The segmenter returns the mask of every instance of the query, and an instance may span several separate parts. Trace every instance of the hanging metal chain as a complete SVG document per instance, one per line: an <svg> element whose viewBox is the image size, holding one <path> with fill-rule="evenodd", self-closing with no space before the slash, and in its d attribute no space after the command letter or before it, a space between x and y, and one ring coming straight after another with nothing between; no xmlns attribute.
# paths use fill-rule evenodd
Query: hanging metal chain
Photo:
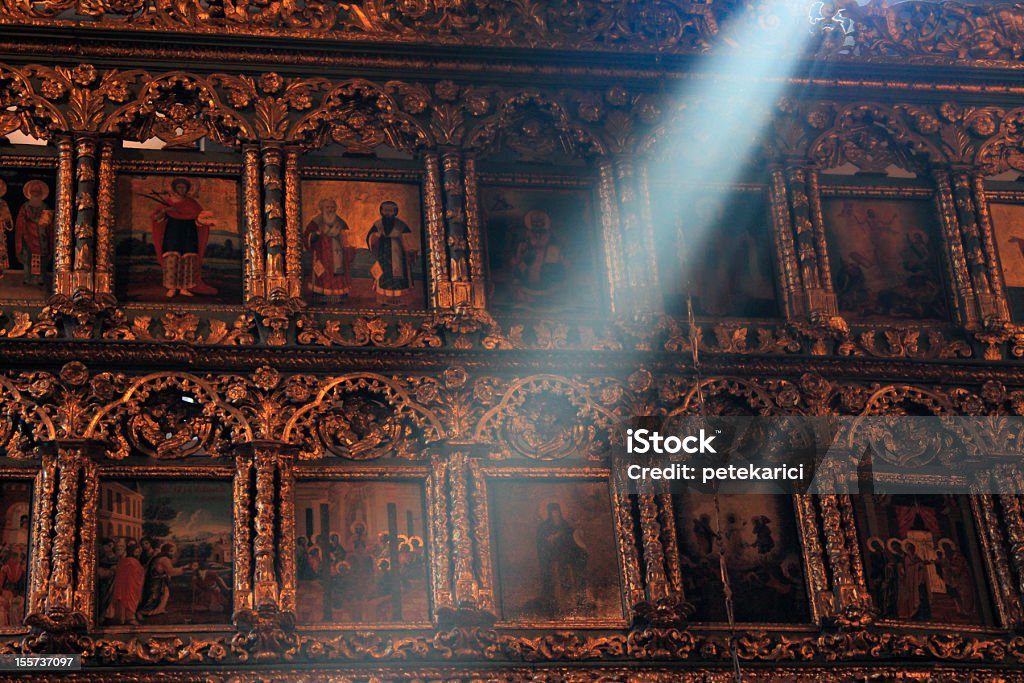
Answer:
<svg viewBox="0 0 1024 683"><path fill-rule="evenodd" d="M733 595L723 543L721 521L720 497L716 486L714 497L714 536L719 558L719 570L722 583L726 614L729 631L729 649L732 665L734 683L743 683L742 672L738 651ZM707 418L707 413L702 383L699 350L699 331L696 324L691 295L687 297L687 308L689 331L689 339L696 384L698 408L701 418Z"/></svg>

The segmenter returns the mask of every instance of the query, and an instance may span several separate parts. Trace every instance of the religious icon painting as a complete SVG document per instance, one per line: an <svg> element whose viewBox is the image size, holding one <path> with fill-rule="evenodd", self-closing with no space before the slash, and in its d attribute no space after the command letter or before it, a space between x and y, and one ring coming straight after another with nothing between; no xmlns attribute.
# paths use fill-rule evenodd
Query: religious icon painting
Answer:
<svg viewBox="0 0 1024 683"><path fill-rule="evenodd" d="M829 248L832 277L840 312L855 318L902 318L946 320L950 317L942 274L941 245L935 207L929 199L887 199L831 197L822 200L825 229Z"/></svg>
<svg viewBox="0 0 1024 683"><path fill-rule="evenodd" d="M557 623L620 622L624 617L621 590L621 575L616 546L617 535L612 515L612 501L607 481L568 479L562 481L501 478L488 480L501 617L508 622L553 622Z"/></svg>
<svg viewBox="0 0 1024 683"><path fill-rule="evenodd" d="M659 276L662 282L665 310L674 316L688 315L688 300L692 300L695 315L714 317L769 318L778 316L770 212L767 190L759 188L749 191L714 188L685 188L656 186L651 189L652 213L655 223Z"/></svg>
<svg viewBox="0 0 1024 683"><path fill-rule="evenodd" d="M117 296L120 300L130 302L239 305L242 301L243 261L244 238L241 228L240 183L234 178L191 175L160 175L120 174L116 183L117 211L114 231Z"/></svg>
<svg viewBox="0 0 1024 683"><path fill-rule="evenodd" d="M52 289L55 231L55 172L49 169L5 168L0 160L0 299L24 301L46 300Z"/></svg>
<svg viewBox="0 0 1024 683"><path fill-rule="evenodd" d="M1008 303L1012 320L1018 323L1024 322L1024 203L990 202L989 207L997 250L1006 288Z"/></svg>
<svg viewBox="0 0 1024 683"><path fill-rule="evenodd" d="M694 622L727 622L725 591L720 568L720 556L724 556L733 602L736 621L750 623L810 623L809 604L796 516L791 496L767 494L719 495L717 511L714 496L688 492L672 496L674 516L686 598L695 606Z"/></svg>
<svg viewBox="0 0 1024 683"><path fill-rule="evenodd" d="M428 577L424 487L420 482L394 480L361 481L307 481L299 483L295 490L295 535L296 539L297 617L299 623L313 625L412 623L429 623Z"/></svg>
<svg viewBox="0 0 1024 683"><path fill-rule="evenodd" d="M25 614L28 582L28 564L29 558L31 501L33 484L31 480L10 478L0 482L0 632L21 628Z"/></svg>
<svg viewBox="0 0 1024 683"><path fill-rule="evenodd" d="M301 182L301 224L302 262L305 298L311 305L354 308L390 307L404 309L424 309L426 304L421 185L417 182L398 182L339 179L306 179Z"/></svg>
<svg viewBox="0 0 1024 683"><path fill-rule="evenodd" d="M926 494L889 495L861 495L853 498L867 588L880 618L900 621L989 626L996 622L983 559L980 554L981 540L977 534L969 496Z"/></svg>
<svg viewBox="0 0 1024 683"><path fill-rule="evenodd" d="M96 594L97 622L106 626L170 626L230 623L233 610L233 490L231 482L210 480L126 479L100 480L97 515Z"/></svg>
<svg viewBox="0 0 1024 683"><path fill-rule="evenodd" d="M485 236L489 277L489 299L495 308L526 313L555 314L595 314L603 302L598 292L603 279L597 266L597 231L592 189L588 186L560 187L497 185L483 184L480 189L479 206Z"/></svg>

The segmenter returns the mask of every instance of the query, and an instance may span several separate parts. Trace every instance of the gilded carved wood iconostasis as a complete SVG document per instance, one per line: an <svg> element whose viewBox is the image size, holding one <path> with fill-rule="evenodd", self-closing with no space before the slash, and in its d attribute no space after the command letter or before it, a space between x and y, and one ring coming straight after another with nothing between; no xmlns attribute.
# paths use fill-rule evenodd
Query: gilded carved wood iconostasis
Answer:
<svg viewBox="0 0 1024 683"><path fill-rule="evenodd" d="M808 41L772 97L753 106L741 87L711 95L678 82L729 80L701 69L720 55L750 55L740 37L755 29L772 45L773 18L734 2L575 2L573 11L541 3L398 3L50 2L0 4L0 480L0 653L82 653L82 680L353 680L729 681L734 658L748 680L1024 681L1024 512L1019 495L951 496L922 492L889 496L722 495L622 491L613 477L616 426L636 415L1024 415L1024 152L1019 6L920 2L816 3L805 18ZM1016 436L996 433L992 448L1013 453ZM734 129L727 144L708 132Z"/></svg>

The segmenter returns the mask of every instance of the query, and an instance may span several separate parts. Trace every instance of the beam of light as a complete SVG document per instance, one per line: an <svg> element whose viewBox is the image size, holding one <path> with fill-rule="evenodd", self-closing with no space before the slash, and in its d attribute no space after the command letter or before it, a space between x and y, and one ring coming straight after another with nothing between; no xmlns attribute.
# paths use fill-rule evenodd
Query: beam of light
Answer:
<svg viewBox="0 0 1024 683"><path fill-rule="evenodd" d="M757 167L758 149L775 105L785 91L815 33L813 7L793 0L767 0L739 12L724 24L716 45L699 71L680 83L671 101L685 103L680 115L670 122L651 157L658 160L648 167L648 173L656 251L662 257L658 263L664 291L678 298L705 290L708 299L718 297L717 311L709 311L708 301L699 302L698 313L721 315L730 302L721 281L723 267L741 278L747 273L753 243L730 206L729 184L765 176L766 169ZM769 233L762 243L771 245L771 222L767 212L757 227ZM653 306L658 293L652 291L646 305ZM766 281L774 287L775 275L769 270ZM668 311L685 315L685 310Z"/></svg>

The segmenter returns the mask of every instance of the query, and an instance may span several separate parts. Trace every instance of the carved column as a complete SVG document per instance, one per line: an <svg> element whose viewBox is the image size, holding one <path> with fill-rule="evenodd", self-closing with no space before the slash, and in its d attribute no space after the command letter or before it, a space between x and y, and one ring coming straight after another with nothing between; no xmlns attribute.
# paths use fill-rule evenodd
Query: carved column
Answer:
<svg viewBox="0 0 1024 683"><path fill-rule="evenodd" d="M630 303L628 299L627 286L625 280L623 256L619 219L618 202L616 196L615 174L612 163L603 158L599 164L599 184L598 191L601 210L602 234L607 272L608 272L612 313L618 314L629 310Z"/></svg>
<svg viewBox="0 0 1024 683"><path fill-rule="evenodd" d="M665 556L662 544L658 505L654 495L647 481L648 486L638 495L638 504L647 593L648 600L653 603L665 600L669 594L669 588L667 576L665 570Z"/></svg>
<svg viewBox="0 0 1024 683"><path fill-rule="evenodd" d="M661 312L664 307L664 287L661 281L658 264L658 244L656 244L654 221L650 193L650 185L647 165L641 164L637 168L636 186L637 192L641 231L645 250L647 252L650 271L650 293L646 299L646 303L653 312Z"/></svg>
<svg viewBox="0 0 1024 683"><path fill-rule="evenodd" d="M640 571L640 563L634 539L634 534L624 532L635 528L633 510L635 497L622 491L616 486L614 492L614 501L616 521L616 528L622 530L616 542L624 560L625 574L623 578L623 586L626 596L626 602L630 609L630 613L635 616L638 607L642 608L646 600L646 593ZM618 471L625 471L621 467Z"/></svg>
<svg viewBox="0 0 1024 683"><path fill-rule="evenodd" d="M454 606L452 586L452 573L449 560L452 546L448 510L448 495L449 463L437 453L431 458L431 473L428 484L429 488L429 501L430 537L432 549L430 555L431 573L436 610L439 615L451 612Z"/></svg>
<svg viewBox="0 0 1024 683"><path fill-rule="evenodd" d="M1024 504L1020 495L1004 494L997 497L1006 523L1008 542L1009 559L1013 566L1017 579L1017 595L1024 600Z"/></svg>
<svg viewBox="0 0 1024 683"><path fill-rule="evenodd" d="M650 231L643 230L643 225L633 158L627 154L617 155L614 161L615 186L619 209L620 241L623 271L630 304L635 312L660 309L660 296L656 290L654 254Z"/></svg>
<svg viewBox="0 0 1024 683"><path fill-rule="evenodd" d="M478 460L470 458L468 462L471 508L473 518L475 522L472 528L477 564L479 571L477 575L478 585L478 606L480 610L495 613L496 603L493 581L493 571L489 549L490 522L486 497L485 484Z"/></svg>
<svg viewBox="0 0 1024 683"><path fill-rule="evenodd" d="M78 134L75 140L75 190L73 243L72 260L73 265L72 292L80 289L93 290L93 272L95 247L97 190L97 141L94 136L87 134Z"/></svg>
<svg viewBox="0 0 1024 683"><path fill-rule="evenodd" d="M87 441L68 440L45 445L42 464L35 486L33 540L36 550L33 556L32 579L26 622L43 633L32 641L32 649L59 651L76 632L89 628L94 618L95 517L82 518L82 509L96 509L98 501L98 478L93 455L102 451L100 445Z"/></svg>
<svg viewBox="0 0 1024 683"><path fill-rule="evenodd" d="M674 508L671 495L666 484L663 491L657 495L661 516L662 543L664 548L667 578L670 592L684 600L683 576L681 562L681 553L679 548Z"/></svg>
<svg viewBox="0 0 1024 683"><path fill-rule="evenodd" d="M801 286L801 306L809 318L814 319L834 317L837 313L838 308L831 282L831 276L828 270L828 260L820 202L817 173L814 169L792 166L787 168L785 178L792 224L793 244L795 255L795 264Z"/></svg>
<svg viewBox="0 0 1024 683"><path fill-rule="evenodd" d="M873 612L864 581L858 546L851 497L829 494L818 496L824 533L826 552L831 573L834 602L833 618L842 626L858 626L870 621ZM823 490L840 490L840 473L823 470L818 475Z"/></svg>
<svg viewBox="0 0 1024 683"><path fill-rule="evenodd" d="M234 517L233 551L234 565L234 613L239 614L254 608L252 585L253 569L252 565L251 538L252 515L249 500L252 488L254 465L252 458L243 453L238 453L235 460L235 472L233 485Z"/></svg>
<svg viewBox="0 0 1024 683"><path fill-rule="evenodd" d="M986 256L981 230L978 223L978 208L975 202L975 181L968 172L956 172L953 176L952 189L959 230L959 237L962 243L969 276L974 293L979 323L988 323L1003 319L1003 310L998 306L992 282L990 263Z"/></svg>
<svg viewBox="0 0 1024 683"><path fill-rule="evenodd" d="M266 276L262 224L262 213L260 207L259 152L258 147L251 145L243 147L243 179L244 201L245 235L245 301L266 297Z"/></svg>
<svg viewBox="0 0 1024 683"><path fill-rule="evenodd" d="M469 509L468 488L469 471L465 451L454 451L449 461L449 506L451 525L454 573L454 604L461 609L476 609L479 605L479 584L473 570L473 540L471 534L471 522Z"/></svg>
<svg viewBox="0 0 1024 683"><path fill-rule="evenodd" d="M288 298L288 283L286 275L285 252L285 212L284 187L282 175L284 158L282 149L275 145L267 145L262 151L262 205L263 237L266 255L266 297L272 301Z"/></svg>
<svg viewBox="0 0 1024 683"><path fill-rule="evenodd" d="M994 244L994 235L985 188L984 176L978 172L971 175L972 187L972 195L977 215L981 246L983 252L993 299L992 304L992 322L1010 322L1010 316L1004 280Z"/></svg>
<svg viewBox="0 0 1024 683"><path fill-rule="evenodd" d="M1024 606L1014 583L1005 549L1012 544L1012 536L1008 539L1004 537L995 503L996 496L989 494L971 496L975 514L979 520L981 542L995 577L993 589L999 596L997 603L1007 627L1017 627L1024 623Z"/></svg>
<svg viewBox="0 0 1024 683"><path fill-rule="evenodd" d="M975 292L961 235L959 218L960 212L954 192L954 181L948 170L937 169L932 172L936 190L936 199L947 260L947 272L954 286L955 299L954 304L954 317L956 322L965 327L976 327L980 321L975 298Z"/></svg>
<svg viewBox="0 0 1024 683"><path fill-rule="evenodd" d="M97 214L95 284L95 293L112 295L114 287L114 249L113 232L115 179L113 165L114 144L110 139L102 139L99 144L99 154L97 200Z"/></svg>
<svg viewBox="0 0 1024 683"><path fill-rule="evenodd" d="M792 221L789 205L789 196L786 184L785 174L782 168L776 167L771 170L771 179L769 190L772 215L773 236L777 265L783 297L783 313L788 320L802 318L806 313L805 303L800 295L801 288L792 229Z"/></svg>
<svg viewBox="0 0 1024 683"><path fill-rule="evenodd" d="M279 441L260 440L238 446L236 453L235 502L235 564L236 570L235 625L244 635L244 645L257 661L277 657L284 642L293 640L295 596L294 533L292 446Z"/></svg>
<svg viewBox="0 0 1024 683"><path fill-rule="evenodd" d="M445 226L441 186L440 161L438 154L433 152L424 153L425 175L424 187L428 246L428 257L431 300L435 308L450 309L453 305L452 293L445 240Z"/></svg>
<svg viewBox="0 0 1024 683"><path fill-rule="evenodd" d="M241 595L236 598L236 609L253 609L257 612L275 612L282 608L283 582L282 577L293 565L293 548L285 544L294 534L294 515L287 516L293 502L283 503L283 496L292 489L291 446L282 442L261 440L238 446L236 454L235 502L236 526L236 562L242 573L251 568L250 576L243 577L236 587ZM247 584L251 575L251 584Z"/></svg>
<svg viewBox="0 0 1024 683"><path fill-rule="evenodd" d="M478 203L479 199L478 189L476 159L468 155L465 159L464 179L466 229L469 257L469 270L471 286L471 300L473 307L484 308L486 304L485 297L486 288L481 235L483 228L481 221Z"/></svg>
<svg viewBox="0 0 1024 683"><path fill-rule="evenodd" d="M485 508L482 474L478 463L469 457L467 444L452 444L453 448L445 465L435 460L435 479L440 465L446 474L447 486L446 517L443 521L444 531L439 530L451 543L440 554L450 556L451 583L441 587L440 595L447 597L447 603L438 600L438 617L442 627L457 626L491 625L495 619L493 590L490 573L490 549L487 535L486 512L482 521L479 515ZM445 567L446 563L443 558L436 564L438 569ZM453 589L453 593L448 592L449 587Z"/></svg>
<svg viewBox="0 0 1024 683"><path fill-rule="evenodd" d="M278 527L280 550L278 560L281 585L279 602L281 611L292 614L296 612L296 589L297 575L296 558L294 550L296 544L295 535L295 521L294 494L295 488L294 455L290 452L284 452L278 455L278 468L277 495L280 503Z"/></svg>
<svg viewBox="0 0 1024 683"><path fill-rule="evenodd" d="M276 511L274 501L275 476L276 472L275 451L258 444L255 448L255 492L253 510L253 557L254 573L253 594L256 611L278 607L279 583L275 565L278 551L275 536Z"/></svg>
<svg viewBox="0 0 1024 683"><path fill-rule="evenodd" d="M820 521L814 500L810 495L800 494L793 496L802 542L803 554L811 595L812 615L818 623L832 616L833 599L830 594L830 587L825 564L825 551L822 543Z"/></svg>
<svg viewBox="0 0 1024 683"><path fill-rule="evenodd" d="M466 195L463 180L462 157L458 150L446 150L441 155L443 195L448 268L450 281L445 285L451 289L452 306L457 307L474 306L474 291L470 269L470 250L467 226Z"/></svg>
<svg viewBox="0 0 1024 683"><path fill-rule="evenodd" d="M55 283L55 294L69 295L73 293L72 274L73 213L72 208L74 200L74 145L72 136L67 135L59 137L56 147L58 152L55 206L55 250L54 261Z"/></svg>
<svg viewBox="0 0 1024 683"><path fill-rule="evenodd" d="M301 294L301 247L300 243L301 225L301 201L299 177L299 149L292 147L285 149L284 195L285 199L285 242L286 246L285 271L287 282L287 290L289 298L299 298Z"/></svg>

